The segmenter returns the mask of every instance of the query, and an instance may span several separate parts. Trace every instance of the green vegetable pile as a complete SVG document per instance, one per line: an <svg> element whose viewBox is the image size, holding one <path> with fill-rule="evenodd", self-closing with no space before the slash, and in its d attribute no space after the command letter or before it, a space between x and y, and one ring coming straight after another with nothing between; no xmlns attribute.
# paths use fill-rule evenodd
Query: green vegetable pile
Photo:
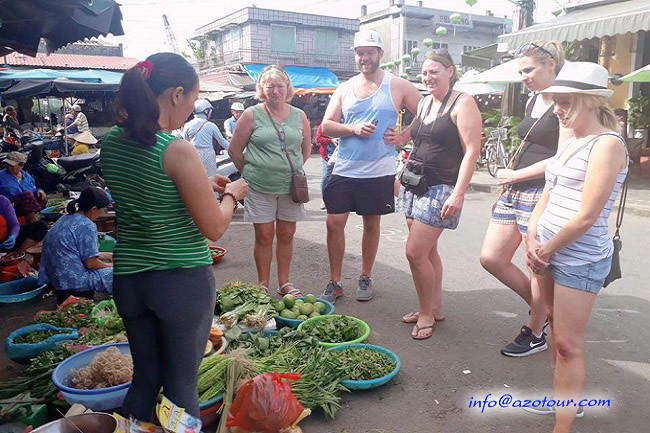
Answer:
<svg viewBox="0 0 650 433"><path fill-rule="evenodd" d="M273 316L277 315L277 311L274 307L273 300L261 287L239 282L229 282L225 286L218 290L219 299L218 302L222 314L218 322L222 324L228 329L232 328L240 319L245 326L252 328L262 329Z"/></svg>
<svg viewBox="0 0 650 433"><path fill-rule="evenodd" d="M341 365L346 374L346 378L352 380L370 380L380 378L385 376L392 372L396 366L396 362L392 360L385 355L375 350L358 348L349 348L339 352Z"/></svg>
<svg viewBox="0 0 650 433"><path fill-rule="evenodd" d="M327 316L327 319L321 320L314 322L308 322L303 325L302 332L317 339L319 341L327 343L343 343L355 340L363 335L363 330L359 323L351 317L345 316Z"/></svg>
<svg viewBox="0 0 650 433"><path fill-rule="evenodd" d="M228 365L234 361L234 360L223 355L213 355L204 359L199 368L198 384L199 402L203 403L215 397L224 393L226 386L226 372Z"/></svg>
<svg viewBox="0 0 650 433"><path fill-rule="evenodd" d="M300 320L304 320L324 314L327 308L325 304L317 300L314 295L308 295L301 299L296 299L291 294L286 294L281 301L274 301L274 307L279 312L281 317L289 319Z"/></svg>
<svg viewBox="0 0 650 433"><path fill-rule="evenodd" d="M316 345L317 341L311 337L306 337L301 331L286 327L281 329L277 335L269 336L264 336L263 334L247 333L243 333L237 326L228 331L225 335L229 342L228 350L231 351L237 349L247 349L246 356L253 359L257 359L272 355L286 345L292 343L296 344L301 349L307 349Z"/></svg>
<svg viewBox="0 0 650 433"><path fill-rule="evenodd" d="M49 331L36 331L21 335L15 338L13 341L14 344L34 344L39 343L46 340L52 336L57 335L62 333L62 331L51 330Z"/></svg>
<svg viewBox="0 0 650 433"><path fill-rule="evenodd" d="M76 329L90 326L94 324L94 320L90 317L94 304L92 301L86 299L82 299L74 304L68 305L57 311L48 312L41 314L33 321L30 323L47 323L59 327L77 328Z"/></svg>

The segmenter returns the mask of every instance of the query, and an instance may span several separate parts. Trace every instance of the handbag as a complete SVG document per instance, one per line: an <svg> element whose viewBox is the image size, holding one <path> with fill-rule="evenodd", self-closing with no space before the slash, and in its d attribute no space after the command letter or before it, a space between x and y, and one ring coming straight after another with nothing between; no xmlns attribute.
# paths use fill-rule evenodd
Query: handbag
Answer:
<svg viewBox="0 0 650 433"><path fill-rule="evenodd" d="M622 248L622 242L619 233L623 218L626 201L628 185L629 171L623 184L617 213L616 226L616 230L612 240L613 240L613 251L610 270L604 282L604 287L606 287L612 282L623 277L622 276L620 261L620 252Z"/></svg>
<svg viewBox="0 0 650 433"><path fill-rule="evenodd" d="M285 154L291 170L292 176L290 186L290 192L293 203L307 203L309 200L309 192L307 178L301 173L295 171L294 166L292 162L286 146L286 138L284 132L279 130L270 112L264 103L264 108L279 138L281 148Z"/></svg>

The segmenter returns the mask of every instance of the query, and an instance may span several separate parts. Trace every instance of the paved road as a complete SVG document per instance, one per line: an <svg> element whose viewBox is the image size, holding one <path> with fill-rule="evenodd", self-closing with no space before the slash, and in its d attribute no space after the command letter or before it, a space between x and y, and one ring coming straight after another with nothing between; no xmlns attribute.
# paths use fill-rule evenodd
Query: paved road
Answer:
<svg viewBox="0 0 650 433"><path fill-rule="evenodd" d="M377 295L370 303L358 303L351 295L336 302L337 312L353 315L369 322L373 331L369 341L391 349L401 357L402 369L396 380L374 391L357 392L343 397L343 406L335 420L328 420L316 413L301 425L307 433L345 432L349 433L500 432L551 432L553 418L531 415L519 410L489 409L484 414L468 408L470 397L483 398L488 393L522 395L540 393L552 396L552 366L547 352L523 359L509 359L499 354L499 349L514 337L525 320L527 306L483 270L477 260L494 196L474 191L468 194L458 231L443 233L440 245L445 268L444 303L447 320L438 325L431 339L417 342L409 337L412 328L399 322L400 316L416 307L416 296L403 250L407 233L402 215L389 215L382 220L382 238L373 277ZM574 432L646 432L650 418L647 407L650 384L650 344L646 338L650 322L650 295L647 282L649 257L645 247L650 234L650 219L630 215L626 218L623 230L623 270L625 278L613 284L598 299L587 337L588 395L611 398L612 408L588 410L585 418L577 421ZM325 212L318 210L320 161L313 157L307 164L313 200L307 205L310 220L299 224L296 236L292 281L306 293L320 294L326 282L328 271L325 241ZM252 252L253 228L241 221L241 213L219 244L229 249L228 255L215 271L220 282L235 278L252 281L256 278ZM352 215L347 228L347 253L344 263L344 285L352 294L360 268L361 218Z"/></svg>
<svg viewBox="0 0 650 433"><path fill-rule="evenodd" d="M527 396L533 393L552 396L552 368L548 352L522 359L504 358L498 351L514 337L525 320L528 308L516 296L483 271L478 262L480 247L494 197L485 193L473 192L468 194L458 230L443 234L440 243L445 268L444 303L447 320L437 326L431 340L415 341L409 337L412 328L399 322L400 316L416 307L416 297L404 252L406 228L401 215L389 215L382 220L382 238L376 266L373 273L377 296L370 303L358 303L351 297L340 299L336 306L338 312L353 315L369 322L373 332L368 341L391 349L401 357L402 370L394 381L374 391L357 392L343 397L343 406L333 421L315 413L301 424L306 433L376 433L551 432L554 419L527 414L520 410L488 409L484 414L468 407L470 398L483 399L487 393ZM623 228L623 270L625 277L606 289L598 299L587 336L588 396L611 398L612 408L588 410L584 419L576 421L574 433L635 433L648 431L650 420L648 409L650 389L650 344L647 339L650 322L650 294L647 281L650 258L646 248L650 233L650 219L628 215ZM328 275L325 239L325 212L318 210L320 161L313 157L307 164L313 200L307 205L310 220L298 225L294 252L293 282L306 293L321 293ZM252 253L253 229L243 221L240 209L232 226L219 244L229 250L227 256L215 269L219 284L234 279L254 282L256 277ZM348 242L344 268L344 284L352 294L360 266L361 218L352 215L347 228ZM0 313L0 338L34 313L23 310L23 318L6 321L13 309L1 308ZM11 376L12 369L6 370L7 361L4 355L0 361L0 378ZM44 302L29 309L42 309Z"/></svg>

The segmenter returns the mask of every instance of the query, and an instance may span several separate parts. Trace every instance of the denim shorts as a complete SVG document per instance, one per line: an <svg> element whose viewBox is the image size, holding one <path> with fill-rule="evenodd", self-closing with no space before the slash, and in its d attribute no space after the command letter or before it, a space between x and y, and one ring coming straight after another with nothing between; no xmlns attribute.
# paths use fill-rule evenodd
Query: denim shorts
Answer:
<svg viewBox="0 0 650 433"><path fill-rule="evenodd" d="M550 269L555 283L568 287L592 293L599 293L610 270L612 258L611 256L596 262L587 264L574 266L560 265L550 265Z"/></svg>
<svg viewBox="0 0 650 433"><path fill-rule="evenodd" d="M458 227L460 216L460 212L453 216L442 220L441 213L442 207L453 191L453 186L442 184L430 186L423 195L417 195L401 186L397 202L396 211L406 214L406 217L415 220L433 227L453 230Z"/></svg>

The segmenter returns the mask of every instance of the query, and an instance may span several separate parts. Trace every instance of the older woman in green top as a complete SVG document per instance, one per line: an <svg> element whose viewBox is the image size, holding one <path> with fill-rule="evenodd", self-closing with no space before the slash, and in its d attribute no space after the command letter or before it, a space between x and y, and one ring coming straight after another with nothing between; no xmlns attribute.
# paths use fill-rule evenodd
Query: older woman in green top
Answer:
<svg viewBox="0 0 650 433"><path fill-rule="evenodd" d="M158 52L124 73L117 96L118 124L105 135L102 147L102 170L116 203L118 239L114 252L113 292L118 311L124 320L134 365L133 381L120 411L135 422L150 422L161 386L165 396L192 416L199 417L197 378L212 322L216 293L215 281L207 239L217 241L228 228L238 201L244 198L249 188L243 179L232 183L221 177L209 178L194 146L189 142L175 138L170 132L181 127L192 110L199 91L198 76L190 64L180 55ZM222 191L221 204L215 198L214 191Z"/></svg>
<svg viewBox="0 0 650 433"><path fill-rule="evenodd" d="M293 250L293 240L297 222L305 217L304 205L293 202L289 191L292 174L287 157L281 146L280 135L285 139L288 153L296 170L301 170L311 151L310 125L305 113L289 104L294 94L289 76L281 66L270 66L264 69L257 84L256 98L263 103L246 109L238 122L229 150L231 158L250 186L250 191L245 202L245 220L253 223L255 230L254 256L257 268L259 284L265 287L269 286L274 237L277 237L276 255L278 272L279 293L302 297L302 293L288 280Z"/></svg>

